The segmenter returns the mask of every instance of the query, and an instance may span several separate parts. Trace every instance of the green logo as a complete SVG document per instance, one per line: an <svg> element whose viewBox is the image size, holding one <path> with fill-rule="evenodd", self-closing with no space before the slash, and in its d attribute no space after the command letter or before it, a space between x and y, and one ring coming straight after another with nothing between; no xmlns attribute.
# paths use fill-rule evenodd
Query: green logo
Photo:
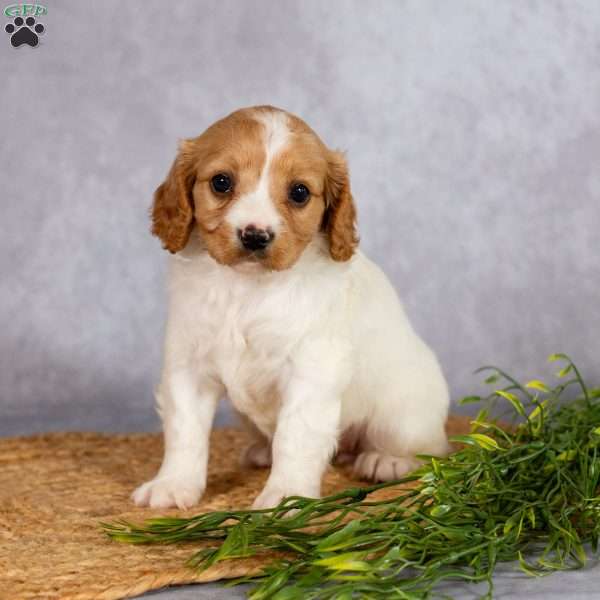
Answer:
<svg viewBox="0 0 600 600"><path fill-rule="evenodd" d="M18 17L33 16L35 17L47 14L47 9L45 6L36 4L14 4L6 7L4 11L5 16L10 17Z"/></svg>

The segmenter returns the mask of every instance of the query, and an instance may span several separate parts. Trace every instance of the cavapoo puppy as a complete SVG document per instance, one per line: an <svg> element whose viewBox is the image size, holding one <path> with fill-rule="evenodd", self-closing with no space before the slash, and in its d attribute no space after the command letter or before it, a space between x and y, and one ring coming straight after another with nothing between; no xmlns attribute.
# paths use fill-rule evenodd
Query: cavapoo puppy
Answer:
<svg viewBox="0 0 600 600"><path fill-rule="evenodd" d="M394 290L382 271L357 249L354 206L345 156L329 149L303 120L280 109L264 106L239 110L212 125L201 136L183 141L168 176L155 192L152 211L153 231L170 253L169 306L162 377L156 396L164 427L164 458L157 476L134 491L133 498L137 505L188 508L200 500L206 485L209 435L217 401L226 393L255 439L242 458L246 465L271 467L267 483L254 502L254 507L271 507L287 495L319 496L323 472L334 455L354 462L356 475L373 480L397 479L418 466L417 454L441 455L448 451L444 427L449 403L447 387L436 357L412 329Z"/></svg>

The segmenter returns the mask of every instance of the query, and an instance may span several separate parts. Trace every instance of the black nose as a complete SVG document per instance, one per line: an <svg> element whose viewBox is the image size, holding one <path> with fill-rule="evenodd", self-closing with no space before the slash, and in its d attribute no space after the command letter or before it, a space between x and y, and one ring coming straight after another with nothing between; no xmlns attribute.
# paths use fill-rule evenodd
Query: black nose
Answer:
<svg viewBox="0 0 600 600"><path fill-rule="evenodd" d="M258 229L253 225L249 225L242 230L238 230L238 236L244 248L251 251L264 250L271 242L275 236L271 230Z"/></svg>

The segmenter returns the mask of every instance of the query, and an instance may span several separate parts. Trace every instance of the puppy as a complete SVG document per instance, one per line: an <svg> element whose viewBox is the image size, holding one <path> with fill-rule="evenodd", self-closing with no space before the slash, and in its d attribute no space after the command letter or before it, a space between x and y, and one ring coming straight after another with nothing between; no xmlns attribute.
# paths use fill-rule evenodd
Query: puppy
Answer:
<svg viewBox="0 0 600 600"><path fill-rule="evenodd" d="M354 461L354 470L362 479L387 480L398 478L418 466L417 454L443 455L448 449L444 428L449 402L446 383L434 354L414 332L393 289L383 272L358 250L354 205L346 162L342 153L330 150L302 120L280 109L264 106L238 110L210 127L199 137L183 141L167 179L156 189L152 211L152 231L172 254L169 279L170 297L162 377L156 396L164 427L164 458L157 476L132 493L136 505L188 508L200 500L206 484L209 435L217 401L226 393L251 430L254 441L242 458L247 465L272 466L267 483L252 505L257 508L274 506L286 495L319 496L322 476L336 449L340 458Z"/></svg>

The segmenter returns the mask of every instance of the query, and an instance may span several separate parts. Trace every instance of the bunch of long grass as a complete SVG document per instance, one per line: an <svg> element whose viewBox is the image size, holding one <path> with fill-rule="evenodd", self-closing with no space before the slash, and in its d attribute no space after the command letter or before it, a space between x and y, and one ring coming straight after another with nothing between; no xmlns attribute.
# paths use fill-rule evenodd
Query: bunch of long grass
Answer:
<svg viewBox="0 0 600 600"><path fill-rule="evenodd" d="M464 403L484 403L468 434L453 438L464 447L446 458L426 457L425 466L399 481L351 489L320 499L290 497L273 509L214 512L188 518L157 518L140 525L123 522L103 526L114 540L133 543L210 542L190 558L189 567L204 569L219 561L276 550L280 557L272 559L261 574L237 581L254 581L251 599L331 598L344 599L363 597L423 598L433 594L442 580L488 581L488 597L492 594L492 576L498 562L516 561L527 574L536 575L584 566L587 553L597 553L600 524L600 389L588 389L575 365L565 354L551 355L551 361L563 361L557 386L550 388L538 379L522 384L498 368L486 367L488 384L500 384L488 397L466 397ZM516 419L512 426L498 426L496 405L500 400ZM397 488L393 497L383 500L373 499L372 493L383 488ZM577 387L578 397L565 403L565 390Z"/></svg>

